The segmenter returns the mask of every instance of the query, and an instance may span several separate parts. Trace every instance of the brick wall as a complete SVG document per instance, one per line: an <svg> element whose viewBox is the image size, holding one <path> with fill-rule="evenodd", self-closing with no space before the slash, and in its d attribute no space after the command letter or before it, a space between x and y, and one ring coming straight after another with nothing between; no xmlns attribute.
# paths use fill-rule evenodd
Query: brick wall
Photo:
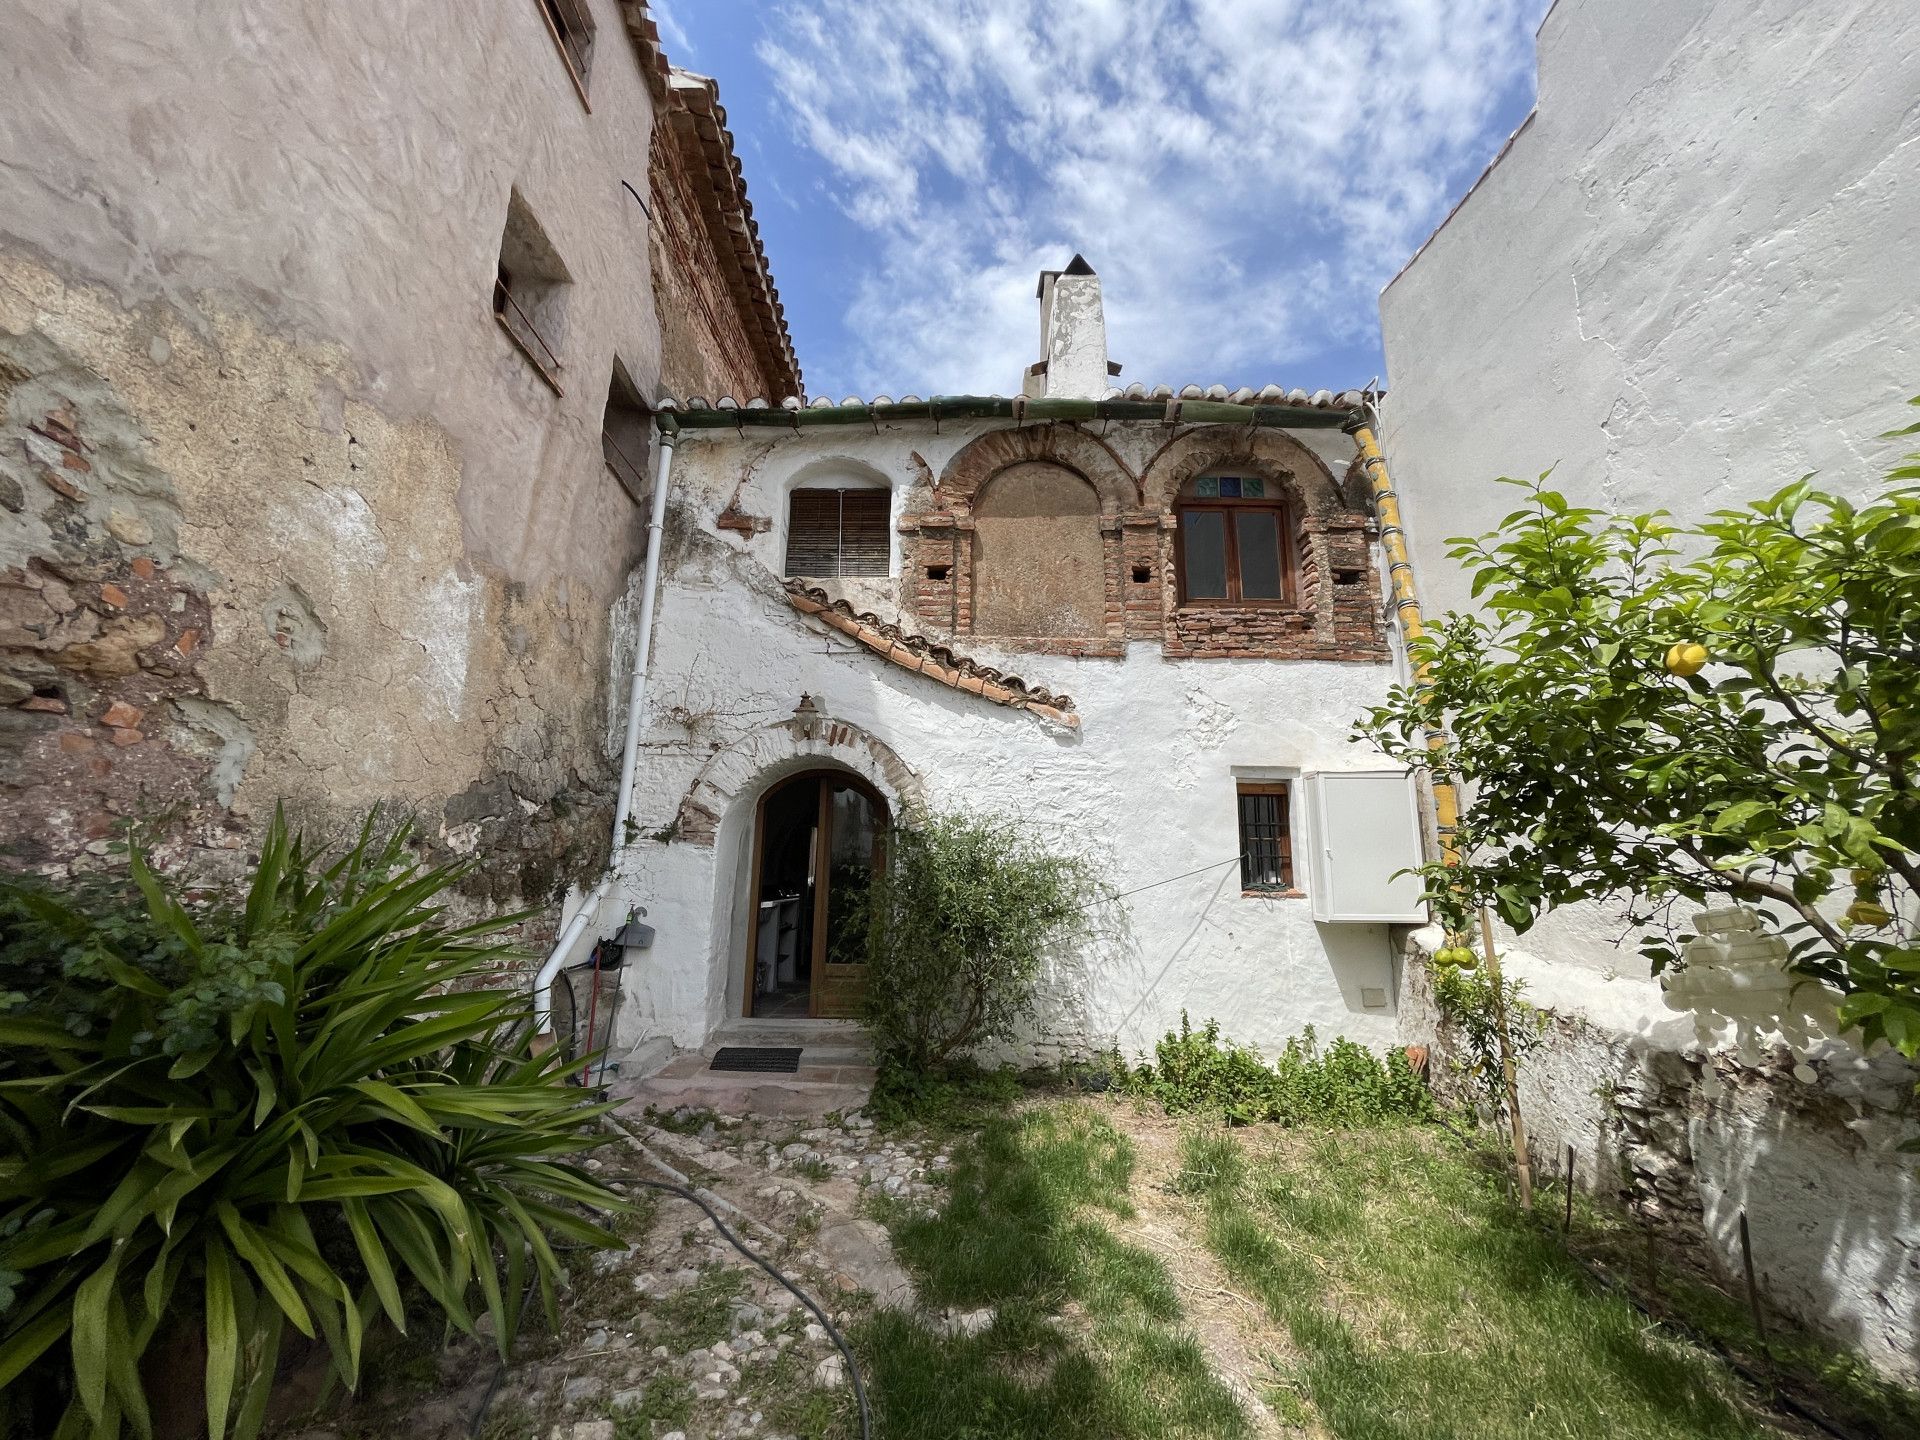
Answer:
<svg viewBox="0 0 1920 1440"><path fill-rule="evenodd" d="M1077 439L1071 446L1028 430L985 435L950 463L939 487L924 491L926 506L902 518L904 589L913 618L926 630L958 638L974 636L975 497L995 474L1039 459L1071 469L1106 499L1099 520L1103 576L1103 623L1097 636L980 636L1006 649L1081 656L1120 656L1129 642L1159 640L1167 657L1322 660L1382 663L1389 659L1371 517L1349 507L1325 469L1268 469L1291 496L1296 592L1294 605L1184 606L1179 603L1176 566L1177 522L1173 507L1177 485L1143 485L1111 455L1094 456ZM1088 476L1083 469L1092 460L1118 473ZM1125 508L1111 502L1115 494L1134 497Z"/></svg>

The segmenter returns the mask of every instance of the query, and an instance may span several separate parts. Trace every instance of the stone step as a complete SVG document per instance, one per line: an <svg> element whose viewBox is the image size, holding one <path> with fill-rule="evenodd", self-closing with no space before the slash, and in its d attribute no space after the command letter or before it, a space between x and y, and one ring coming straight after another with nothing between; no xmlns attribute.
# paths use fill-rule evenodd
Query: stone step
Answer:
<svg viewBox="0 0 1920 1440"><path fill-rule="evenodd" d="M663 1112L685 1107L731 1116L764 1115L802 1117L857 1110L865 1104L871 1093L873 1072L855 1067L824 1067L796 1076L710 1071L703 1066L686 1075L670 1076L663 1072L642 1080L615 1083L609 1094L626 1102L620 1108L638 1115L650 1106Z"/></svg>

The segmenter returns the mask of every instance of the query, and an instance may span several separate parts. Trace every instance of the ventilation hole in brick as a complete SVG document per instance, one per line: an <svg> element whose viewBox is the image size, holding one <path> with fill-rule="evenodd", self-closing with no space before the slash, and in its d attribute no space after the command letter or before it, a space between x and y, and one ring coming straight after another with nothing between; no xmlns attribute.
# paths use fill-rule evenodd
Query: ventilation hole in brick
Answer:
<svg viewBox="0 0 1920 1440"><path fill-rule="evenodd" d="M1357 569L1335 569L1334 574L1335 584L1351 584L1358 583L1362 577L1362 572Z"/></svg>
<svg viewBox="0 0 1920 1440"><path fill-rule="evenodd" d="M950 573L950 566L942 564L943 565L930 565L926 567L926 578L931 581L945 581L949 579Z"/></svg>
<svg viewBox="0 0 1920 1440"><path fill-rule="evenodd" d="M1150 567L1146 565L1134 565L1131 570L1133 583L1148 583L1152 577L1152 572Z"/></svg>

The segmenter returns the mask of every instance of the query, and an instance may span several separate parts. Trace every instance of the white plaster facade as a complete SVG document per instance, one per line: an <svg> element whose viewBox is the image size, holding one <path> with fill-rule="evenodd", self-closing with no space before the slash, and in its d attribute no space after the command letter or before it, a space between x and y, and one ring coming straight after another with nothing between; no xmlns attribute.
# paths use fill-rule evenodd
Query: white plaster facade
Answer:
<svg viewBox="0 0 1920 1440"><path fill-rule="evenodd" d="M1512 501L1492 477L1547 471L1573 502L1631 513L1662 507L1688 518L1767 494L1808 472L1842 495L1869 493L1904 446L1873 439L1912 416L1902 402L1920 390L1920 185L1920 9L1906 0L1689 0L1559 0L1540 27L1538 107L1501 157L1381 297L1390 384L1383 433L1428 611L1467 605L1467 577L1446 558L1446 538L1492 530ZM1545 1164L1575 1145L1583 1179L1691 1232L1730 1276L1738 1276L1737 1215L1746 1210L1769 1299L1862 1350L1881 1370L1911 1382L1920 1377L1920 1180L1891 1145L1917 1131L1912 1068L1891 1054L1865 1058L1840 1041L1746 1065L1665 1006L1616 913L1582 905L1543 918L1507 963L1558 1021L1553 1042L1522 1074L1522 1104ZM1432 1039L1434 1018L1417 1002L1406 1010L1404 1039Z"/></svg>
<svg viewBox="0 0 1920 1440"><path fill-rule="evenodd" d="M710 527L730 499L744 512L776 516L798 478L885 476L900 497L926 465L935 473L993 422L969 425L849 427L763 440L714 431L682 436L672 475L673 510L633 814L643 837L666 831L690 791L722 812L712 846L644 837L627 850L626 894L659 930L651 952L625 972L621 1039L629 1045L663 1032L684 1048L741 1011L754 802L781 777L816 763L848 768L872 781L897 812L904 802L993 810L1084 841L1117 891L1155 886L1126 903L1127 926L1090 953L1064 959L1049 980L1038 1040L1044 1048L1146 1050L1187 1012L1197 1024L1218 1017L1232 1037L1273 1051L1310 1023L1324 1041L1340 1034L1380 1048L1394 1039L1395 964L1387 925L1315 924L1308 900L1243 897L1237 864L1236 780L1290 778L1307 771L1377 768L1380 757L1347 738L1360 710L1383 699L1393 674L1390 664L1162 658L1157 643L1134 643L1122 659L1003 653L977 638L955 642L970 655L1073 698L1081 723L1075 732L902 670L793 610L779 586L785 544L780 525L744 539ZM812 695L842 742L800 741L790 722L802 693ZM1352 443L1336 429L1295 434L1339 473ZM1165 435L1119 433L1107 442L1148 455ZM888 585L859 581L860 604L883 603ZM1297 856L1304 808L1294 805Z"/></svg>

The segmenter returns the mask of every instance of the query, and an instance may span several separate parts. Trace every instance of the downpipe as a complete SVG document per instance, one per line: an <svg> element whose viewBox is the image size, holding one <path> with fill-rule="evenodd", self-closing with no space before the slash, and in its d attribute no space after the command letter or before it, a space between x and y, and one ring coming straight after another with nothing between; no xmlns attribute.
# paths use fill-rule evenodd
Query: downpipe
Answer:
<svg viewBox="0 0 1920 1440"><path fill-rule="evenodd" d="M551 1027L551 987L578 943L597 920L601 907L622 873L637 764L637 757L650 663L652 633L659 585L667 496L677 432L663 427L658 433L659 453L651 503L638 635L630 684L621 768L607 872L577 908L533 980L534 1035L546 1033Z"/></svg>

